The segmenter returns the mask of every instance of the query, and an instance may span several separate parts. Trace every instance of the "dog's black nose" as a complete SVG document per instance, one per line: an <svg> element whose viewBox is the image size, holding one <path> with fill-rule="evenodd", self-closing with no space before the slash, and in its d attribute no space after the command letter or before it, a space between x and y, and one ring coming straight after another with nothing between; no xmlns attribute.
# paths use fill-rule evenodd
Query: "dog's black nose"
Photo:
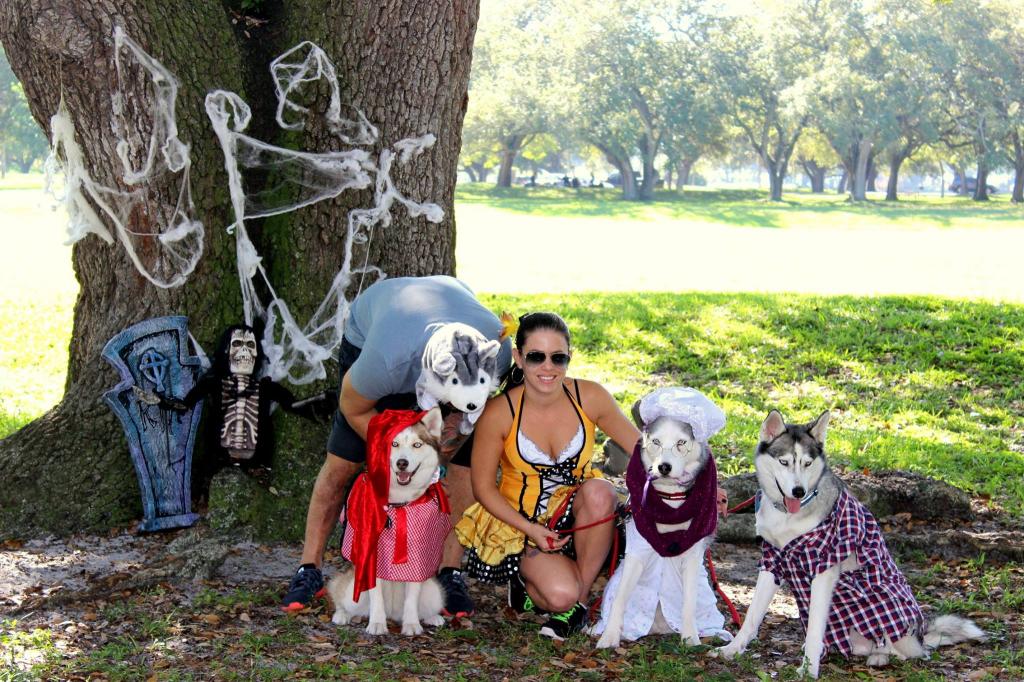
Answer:
<svg viewBox="0 0 1024 682"><path fill-rule="evenodd" d="M467 406L467 410L470 411L474 411L478 408L477 407L474 403L468 403Z"/></svg>
<svg viewBox="0 0 1024 682"><path fill-rule="evenodd" d="M672 465L668 463L662 463L658 465L658 471L664 476L668 475L671 471Z"/></svg>
<svg viewBox="0 0 1024 682"><path fill-rule="evenodd" d="M407 460L403 459L396 460L396 468L400 471L405 471L409 464Z"/></svg>
<svg viewBox="0 0 1024 682"><path fill-rule="evenodd" d="M804 488L800 487L794 487L792 490L792 497L799 499L804 498L805 492Z"/></svg>

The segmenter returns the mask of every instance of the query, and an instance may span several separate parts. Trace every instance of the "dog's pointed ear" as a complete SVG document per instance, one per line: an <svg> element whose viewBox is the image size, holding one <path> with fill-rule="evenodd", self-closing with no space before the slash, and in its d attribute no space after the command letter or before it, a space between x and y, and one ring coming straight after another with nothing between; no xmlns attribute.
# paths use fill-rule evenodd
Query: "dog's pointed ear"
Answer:
<svg viewBox="0 0 1024 682"><path fill-rule="evenodd" d="M760 438L761 442L770 442L785 432L786 426L780 411L772 409L761 425L760 434Z"/></svg>
<svg viewBox="0 0 1024 682"><path fill-rule="evenodd" d="M455 371L457 363L455 356L449 352L446 351L437 353L432 359L431 368L436 374L442 376L448 376Z"/></svg>
<svg viewBox="0 0 1024 682"><path fill-rule="evenodd" d="M827 428L830 418L830 412L826 410L809 426L808 430L810 434L819 444L824 445L825 441Z"/></svg>
<svg viewBox="0 0 1024 682"><path fill-rule="evenodd" d="M422 423L429 433L440 440L442 431L443 421L441 409L438 405L427 412L422 419Z"/></svg>

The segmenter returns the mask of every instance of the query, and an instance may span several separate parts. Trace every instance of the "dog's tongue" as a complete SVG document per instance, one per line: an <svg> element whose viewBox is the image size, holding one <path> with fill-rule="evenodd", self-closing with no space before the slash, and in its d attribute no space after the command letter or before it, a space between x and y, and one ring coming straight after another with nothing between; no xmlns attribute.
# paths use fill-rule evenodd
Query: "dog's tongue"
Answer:
<svg viewBox="0 0 1024 682"><path fill-rule="evenodd" d="M396 472L396 477L399 483L403 485L408 484L412 477L412 472L406 471Z"/></svg>
<svg viewBox="0 0 1024 682"><path fill-rule="evenodd" d="M784 502L786 509L788 513L794 514L799 512L801 508L801 503L799 499L786 496L784 496Z"/></svg>

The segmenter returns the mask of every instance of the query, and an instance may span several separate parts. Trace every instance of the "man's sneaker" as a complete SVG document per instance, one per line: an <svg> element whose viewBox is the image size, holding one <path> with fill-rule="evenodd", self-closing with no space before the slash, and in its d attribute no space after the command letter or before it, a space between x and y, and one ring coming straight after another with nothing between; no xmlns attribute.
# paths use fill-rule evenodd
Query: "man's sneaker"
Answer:
<svg viewBox="0 0 1024 682"><path fill-rule="evenodd" d="M537 606L527 592L524 582L519 574L515 573L509 580L508 587L508 606L518 613L534 612L540 614L547 612Z"/></svg>
<svg viewBox="0 0 1024 682"><path fill-rule="evenodd" d="M467 617L473 615L475 608L474 602L470 597L460 570L450 567L444 567L438 574L438 579L445 593L445 603L444 614L450 617Z"/></svg>
<svg viewBox="0 0 1024 682"><path fill-rule="evenodd" d="M305 564L299 568L291 580L288 591L282 601L282 609L287 612L298 611L308 607L312 603L313 599L323 597L326 593L321 570L310 564Z"/></svg>
<svg viewBox="0 0 1024 682"><path fill-rule="evenodd" d="M540 629L540 634L556 640L562 641L573 634L582 631L587 621L587 607L577 602L571 609L563 613L552 615Z"/></svg>

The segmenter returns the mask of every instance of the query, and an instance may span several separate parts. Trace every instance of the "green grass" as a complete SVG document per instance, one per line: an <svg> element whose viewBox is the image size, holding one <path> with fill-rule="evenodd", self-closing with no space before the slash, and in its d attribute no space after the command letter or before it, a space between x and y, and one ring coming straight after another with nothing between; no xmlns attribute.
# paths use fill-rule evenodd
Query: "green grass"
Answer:
<svg viewBox="0 0 1024 682"><path fill-rule="evenodd" d="M459 271L478 291L516 291L526 284L545 294L483 294L483 301L494 310L553 309L565 315L576 336L575 374L609 384L624 406L655 386L690 384L716 397L730 418L714 445L724 474L747 470L759 420L774 406L792 420L809 419L825 408L835 411L828 443L835 458L853 467L911 469L991 497L1016 514L1024 513L1024 392L1019 381L1024 372L1024 307L1020 304L921 296L836 296L741 293L587 293L557 275L598 273L602 290L627 288L640 271L662 269L672 282L715 252L709 235L746 229L741 245L758 233L775 243L791 232L801 242L817 231L829 238L878 232L879 225L890 225L892 234L911 234L922 250L960 257L966 243L942 241L954 232L993 238L1006 248L986 248L984 253L1018 260L1023 211L1000 198L982 205L956 198L911 200L892 205L877 201L856 207L835 196L787 192L785 203L766 202L764 192L688 190L682 198L663 193L650 203L622 202L614 190L522 189L498 190L477 185L458 187ZM0 252L0 437L6 436L56 403L62 394L76 289L60 216L38 207L39 196L26 190L0 191L0 214L26 217L27 224L4 223L14 247ZM997 292L1024 298L1021 268L1005 269L971 261L969 272L994 277ZM614 255L678 232L681 242L645 251L659 262L648 268L646 263L597 256L601 244ZM718 287L734 272L715 266L699 279L706 288ZM786 268L772 267L751 281L767 286L788 276ZM810 253L829 270L847 254ZM978 295L967 277L953 287L965 297ZM11 177L9 185L39 185L39 176ZM760 246L749 248L754 267L767 259ZM503 235L517 256L505 256L494 236ZM867 268L859 276L869 291L878 277ZM939 260L938 277L953 276L947 264ZM492 278L480 284L470 265ZM686 260L689 254L684 245L695 246L700 258ZM923 275L907 265L907 280ZM825 287L830 282L813 280L810 287Z"/></svg>
<svg viewBox="0 0 1024 682"><path fill-rule="evenodd" d="M1024 306L951 301L934 298L869 298L739 294L576 294L539 296L484 296L485 303L497 311L557 310L569 321L576 353L571 373L606 383L625 407L655 387L682 384L696 387L712 396L728 414L727 428L712 440L721 471L727 475L749 469L759 424L770 409L777 408L791 421L810 420L826 408L834 411L828 441L833 458L854 468L903 468L934 476L973 492L991 496L1016 514L1024 511L1024 384Z"/></svg>
<svg viewBox="0 0 1024 682"><path fill-rule="evenodd" d="M618 220L667 220L766 228L829 227L858 228L877 227L913 229L962 227L971 228L1018 226L1024 217L1024 210L1010 203L1006 195L995 195L990 202L976 202L963 197L905 196L898 202L885 202L883 194L873 194L870 201L854 204L845 195L815 194L804 191L786 191L781 202L770 202L761 189L729 190L689 187L681 194L671 191L656 191L653 202L622 201L620 190L607 188L501 188L479 183L457 186L456 199L460 205L483 205L519 215L552 217L607 218Z"/></svg>

